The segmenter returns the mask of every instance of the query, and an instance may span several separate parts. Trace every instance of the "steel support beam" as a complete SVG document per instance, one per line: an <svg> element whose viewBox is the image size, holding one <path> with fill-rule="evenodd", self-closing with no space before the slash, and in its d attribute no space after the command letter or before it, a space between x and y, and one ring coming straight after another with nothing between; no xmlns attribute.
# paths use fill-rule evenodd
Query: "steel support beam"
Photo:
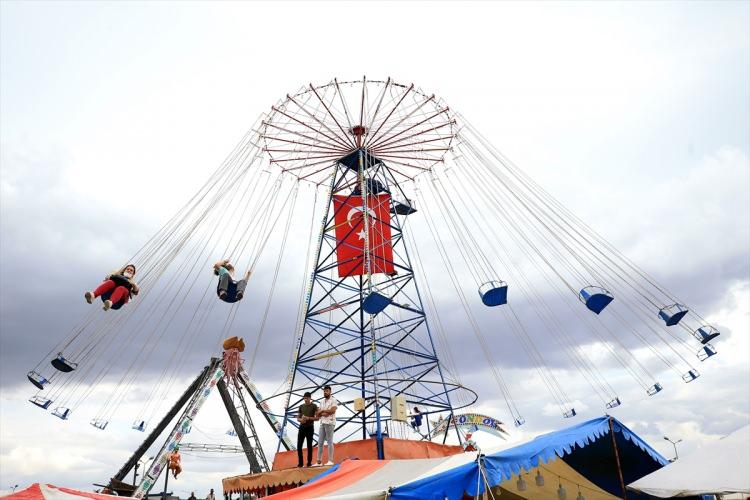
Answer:
<svg viewBox="0 0 750 500"><path fill-rule="evenodd" d="M237 412L233 401L226 384L223 379L217 383L217 387L228 414L242 446L250 466L251 473L259 473L263 471L256 457L254 449L250 443L244 426Z"/></svg>
<svg viewBox="0 0 750 500"><path fill-rule="evenodd" d="M123 481L128 473L142 457L175 417L178 413L193 396L202 383L208 372L212 368L219 362L218 358L212 358L210 364L204 368L201 372L173 406L156 426L139 447L123 466L112 478L118 481Z"/></svg>

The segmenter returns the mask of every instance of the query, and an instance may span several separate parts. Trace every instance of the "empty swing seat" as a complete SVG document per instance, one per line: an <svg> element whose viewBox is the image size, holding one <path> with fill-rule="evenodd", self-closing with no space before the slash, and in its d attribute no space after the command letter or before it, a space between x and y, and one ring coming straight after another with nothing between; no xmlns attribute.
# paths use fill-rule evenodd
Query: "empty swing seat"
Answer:
<svg viewBox="0 0 750 500"><path fill-rule="evenodd" d="M710 344L704 344L698 351L696 355L700 361L704 361L717 353L716 349Z"/></svg>
<svg viewBox="0 0 750 500"><path fill-rule="evenodd" d="M694 369L690 369L689 371L682 375L682 379L687 383L688 383L694 380L699 377L699 373L698 371Z"/></svg>
<svg viewBox="0 0 750 500"><path fill-rule="evenodd" d="M379 313L383 311L391 302L389 298L377 292L372 292L363 300L362 305L362 309L368 314L374 315Z"/></svg>
<svg viewBox="0 0 750 500"><path fill-rule="evenodd" d="M683 305L679 304L673 304L668 306L663 307L659 312L659 317L665 321L666 326L673 326L679 323L682 318L689 312L688 308Z"/></svg>
<svg viewBox="0 0 750 500"><path fill-rule="evenodd" d="M601 287L595 286L586 286L579 293L579 298L586 306L590 310L597 314L598 314L612 302L614 298L608 291Z"/></svg>
<svg viewBox="0 0 750 500"><path fill-rule="evenodd" d="M101 430L104 430L107 426L109 421L105 420L99 419L94 419L89 423L93 426Z"/></svg>
<svg viewBox="0 0 750 500"><path fill-rule="evenodd" d="M144 432L146 427L145 421L137 421L133 423L132 428L134 430L141 431L139 432Z"/></svg>
<svg viewBox="0 0 750 500"><path fill-rule="evenodd" d="M70 413L70 408L59 407L52 411L53 415L63 420L67 420Z"/></svg>
<svg viewBox="0 0 750 500"><path fill-rule="evenodd" d="M484 305L491 307L502 305L507 303L507 282L497 280L495 281L490 281L483 284L479 287L478 292Z"/></svg>
<svg viewBox="0 0 750 500"><path fill-rule="evenodd" d="M699 328L693 333L694 337L704 345L720 335L720 333L717 329L712 326L708 325L704 325Z"/></svg>
<svg viewBox="0 0 750 500"><path fill-rule="evenodd" d="M57 357L51 361L52 366L58 370L62 372L71 372L77 368L78 364L69 361L64 357L62 353L59 353Z"/></svg>
<svg viewBox="0 0 750 500"><path fill-rule="evenodd" d="M563 413L563 417L566 418L571 418L577 415L575 408L571 408L570 410Z"/></svg>
<svg viewBox="0 0 750 500"><path fill-rule="evenodd" d="M662 391L663 388L661 384L657 382L654 385L647 389L647 395L652 396Z"/></svg>
<svg viewBox="0 0 750 500"><path fill-rule="evenodd" d="M27 375L27 377L32 384L39 389L44 389L44 386L50 382L42 375L35 371L30 371Z"/></svg>
<svg viewBox="0 0 750 500"><path fill-rule="evenodd" d="M28 401L37 406L41 408L47 410L50 405L52 401L51 399L47 399L40 396L35 396L31 398Z"/></svg>
<svg viewBox="0 0 750 500"><path fill-rule="evenodd" d="M611 409L617 407L621 405L621 401L620 401L619 397L615 397L615 398L606 404L606 408L609 409Z"/></svg>
<svg viewBox="0 0 750 500"><path fill-rule="evenodd" d="M525 424L525 420L523 417L519 416L518 418L514 419L514 425L517 427L519 427Z"/></svg>

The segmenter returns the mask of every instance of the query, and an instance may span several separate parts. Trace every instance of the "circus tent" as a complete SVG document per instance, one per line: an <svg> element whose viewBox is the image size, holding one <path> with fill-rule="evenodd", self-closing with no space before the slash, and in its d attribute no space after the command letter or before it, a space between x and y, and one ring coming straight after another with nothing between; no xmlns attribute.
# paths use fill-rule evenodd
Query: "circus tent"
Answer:
<svg viewBox="0 0 750 500"><path fill-rule="evenodd" d="M739 493L750 496L750 426L746 426L723 438L707 445L699 450L672 463L636 481L627 487L650 495L664 498L671 497L694 496L708 494L722 495Z"/></svg>
<svg viewBox="0 0 750 500"><path fill-rule="evenodd" d="M55 486L50 484L35 483L27 488L2 497L5 500L80 500L84 499L97 500L107 500L114 499L119 497L111 495L89 492L68 488Z"/></svg>
<svg viewBox="0 0 750 500"><path fill-rule="evenodd" d="M624 486L662 467L669 462L628 428L614 418L604 416L568 428L542 435L526 443L503 450L489 450L429 459L395 460L348 460L318 475L302 487L285 491L269 497L275 499L323 498L333 500L420 499L459 499L466 495L475 496L491 489L494 495L511 493L522 498L543 500L560 498L560 487L572 498L595 500L621 497Z"/></svg>

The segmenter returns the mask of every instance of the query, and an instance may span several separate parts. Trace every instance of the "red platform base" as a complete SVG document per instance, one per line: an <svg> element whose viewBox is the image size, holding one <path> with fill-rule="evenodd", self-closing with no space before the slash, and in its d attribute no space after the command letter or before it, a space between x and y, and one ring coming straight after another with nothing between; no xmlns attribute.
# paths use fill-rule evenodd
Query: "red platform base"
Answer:
<svg viewBox="0 0 750 500"><path fill-rule="evenodd" d="M464 451L462 447L457 445L446 445L425 441L418 441L388 438L383 438L385 459L410 459L443 457L458 454ZM334 462L339 463L346 459L378 460L376 439L367 439L334 444ZM272 470L279 470L297 467L298 459L297 450L291 451L278 452L274 458ZM327 446L323 447L323 462L328 460ZM317 460L317 445L313 450L313 463ZM306 460L307 449L303 449L303 456Z"/></svg>

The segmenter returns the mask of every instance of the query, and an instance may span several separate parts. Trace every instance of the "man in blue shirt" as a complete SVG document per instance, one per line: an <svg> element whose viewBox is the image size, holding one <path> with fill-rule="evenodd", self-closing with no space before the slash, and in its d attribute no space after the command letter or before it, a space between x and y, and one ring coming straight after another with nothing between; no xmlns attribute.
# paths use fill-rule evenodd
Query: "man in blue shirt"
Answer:
<svg viewBox="0 0 750 500"><path fill-rule="evenodd" d="M414 409L411 420L411 425L415 431L420 432L419 429L421 427L422 423L422 416L420 411L418 407L414 407Z"/></svg>

